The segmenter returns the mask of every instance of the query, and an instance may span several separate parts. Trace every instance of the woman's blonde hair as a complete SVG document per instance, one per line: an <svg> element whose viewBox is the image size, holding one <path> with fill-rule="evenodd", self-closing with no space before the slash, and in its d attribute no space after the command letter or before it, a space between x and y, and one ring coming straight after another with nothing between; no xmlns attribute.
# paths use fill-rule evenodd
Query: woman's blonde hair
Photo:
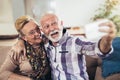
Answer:
<svg viewBox="0 0 120 80"><path fill-rule="evenodd" d="M18 18L17 19L15 22L15 27L17 31L20 35L24 35L23 34L21 30L24 26L26 24L31 20L33 20L38 26L38 23L31 17L27 15L23 15L25 16L22 16Z"/></svg>

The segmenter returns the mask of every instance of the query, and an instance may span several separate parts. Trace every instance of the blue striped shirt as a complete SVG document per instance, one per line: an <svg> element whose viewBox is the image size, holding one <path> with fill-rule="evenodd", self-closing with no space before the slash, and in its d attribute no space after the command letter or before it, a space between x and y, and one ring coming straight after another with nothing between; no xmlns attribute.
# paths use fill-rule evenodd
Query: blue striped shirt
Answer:
<svg viewBox="0 0 120 80"><path fill-rule="evenodd" d="M86 71L86 63L84 54L87 55L94 56L92 57L97 57L99 53L100 56L102 56L102 54L98 48L98 44L96 43L90 42L83 40L79 37L75 36L74 37L70 35L66 32L62 38L57 45L58 46L54 46L50 43L46 45L46 49L48 56L50 60L52 71L52 74L53 80L89 80L88 77L88 75Z"/></svg>

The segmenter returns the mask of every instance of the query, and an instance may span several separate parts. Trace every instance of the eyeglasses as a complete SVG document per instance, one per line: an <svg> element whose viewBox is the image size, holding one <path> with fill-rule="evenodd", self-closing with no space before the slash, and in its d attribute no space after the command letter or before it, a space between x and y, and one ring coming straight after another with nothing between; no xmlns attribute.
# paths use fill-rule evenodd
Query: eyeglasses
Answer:
<svg viewBox="0 0 120 80"><path fill-rule="evenodd" d="M40 30L38 26L33 30L30 31L30 33L29 31L27 35L30 36L35 35L36 31L38 33L40 33Z"/></svg>
<svg viewBox="0 0 120 80"><path fill-rule="evenodd" d="M52 22L51 24L47 24L43 25L44 30L45 29L47 29L51 26L55 26L58 25L58 22L56 21Z"/></svg>

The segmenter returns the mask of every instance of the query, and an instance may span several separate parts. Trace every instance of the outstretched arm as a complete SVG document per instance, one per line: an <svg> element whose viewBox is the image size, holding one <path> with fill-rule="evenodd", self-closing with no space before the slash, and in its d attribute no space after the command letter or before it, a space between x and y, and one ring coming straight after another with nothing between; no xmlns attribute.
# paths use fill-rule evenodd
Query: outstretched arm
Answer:
<svg viewBox="0 0 120 80"><path fill-rule="evenodd" d="M104 29L99 31L103 32L107 32L108 34L102 37L102 38L99 43L99 49L100 49L102 53L107 54L111 49L112 42L116 35L116 28L115 24L111 21L108 22L100 24L102 25L100 26L108 26L110 28L106 30Z"/></svg>

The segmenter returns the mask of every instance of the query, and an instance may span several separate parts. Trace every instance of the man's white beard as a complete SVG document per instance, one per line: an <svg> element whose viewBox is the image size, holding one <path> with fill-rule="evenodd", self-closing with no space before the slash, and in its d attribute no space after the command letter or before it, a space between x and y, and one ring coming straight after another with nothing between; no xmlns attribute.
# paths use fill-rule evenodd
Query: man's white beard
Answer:
<svg viewBox="0 0 120 80"><path fill-rule="evenodd" d="M62 30L55 30L51 32L50 33L47 37L47 38L53 42L57 42L61 39L63 34ZM59 37L53 38L51 36L51 34L56 33L57 31L59 35L57 36Z"/></svg>

